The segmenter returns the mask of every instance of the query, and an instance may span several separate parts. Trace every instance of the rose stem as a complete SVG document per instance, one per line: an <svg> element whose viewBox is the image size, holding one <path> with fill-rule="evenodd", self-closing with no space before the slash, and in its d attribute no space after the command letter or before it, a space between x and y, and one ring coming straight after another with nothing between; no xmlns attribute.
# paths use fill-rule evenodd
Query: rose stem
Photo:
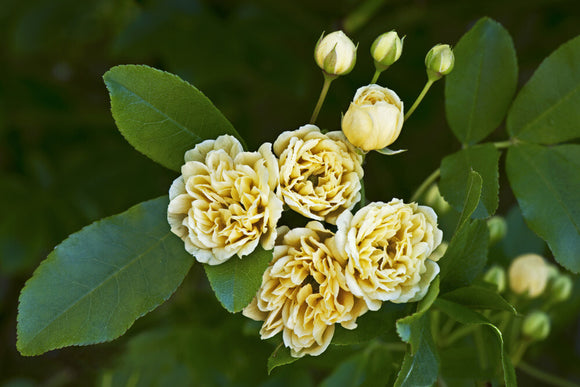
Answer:
<svg viewBox="0 0 580 387"><path fill-rule="evenodd" d="M381 73L381 71L377 70L376 70L370 83L371 84L375 84L377 81Z"/></svg>
<svg viewBox="0 0 580 387"><path fill-rule="evenodd" d="M414 202L418 200L424 192L433 182L439 178L440 174L440 169L436 169L434 172L429 175L415 192L411 198L411 202Z"/></svg>
<svg viewBox="0 0 580 387"><path fill-rule="evenodd" d="M310 120L310 124L314 124L316 121L321 108L325 99L331 83L335 78L334 76L331 76L325 73L324 74L324 83L317 103L311 118Z"/></svg>
<svg viewBox="0 0 580 387"><path fill-rule="evenodd" d="M415 110L422 100L431 86L434 82L434 80L428 80L420 94L417 98L412 106L409 111L405 114L404 118L405 122L411 115Z"/></svg>

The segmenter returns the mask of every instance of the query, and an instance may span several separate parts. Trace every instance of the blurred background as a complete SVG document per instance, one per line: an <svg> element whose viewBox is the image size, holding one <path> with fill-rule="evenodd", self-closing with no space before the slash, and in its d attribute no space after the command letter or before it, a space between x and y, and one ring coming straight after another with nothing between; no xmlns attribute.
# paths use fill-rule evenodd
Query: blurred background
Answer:
<svg viewBox="0 0 580 387"><path fill-rule="evenodd" d="M165 194L176 174L159 166L133 149L119 134L110 113L108 94L101 77L112 65L132 63L145 64L175 73L201 89L236 127L253 150L266 141L273 142L281 131L295 129L308 122L322 84L322 76L313 59L313 48L322 31L342 29L359 45L357 65L351 74L334 82L317 124L326 130L340 130L340 114L345 111L357 88L369 83L374 71L368 49L376 36L393 28L406 37L402 58L381 76L379 83L395 90L409 107L425 83L424 57L435 43L455 43L481 16L490 16L505 26L512 35L519 60L520 86L529 78L542 59L561 44L580 33L580 8L577 0L446 1L412 0L233 1L221 0L0 0L0 237L0 386L114 385L121 380L127 385L257 385L266 381L265 361L272 348L249 334L241 316L232 317L219 306L207 288L202 270L196 267L170 302L136 323L124 337L113 342L89 347L63 349L33 358L22 358L15 349L18 294L41 260L69 234L99 218L119 213L139 202ZM372 154L366 160L367 197L371 200L408 199L423 179L439 166L441 158L461 148L447 127L444 114L443 81L435 85L393 146L410 150L402 156L388 157ZM578 377L580 296L577 285L574 299L562 308L550 340L529 353L533 362L563 376ZM275 372L268 385L276 385L277 381L307 385L317 378L306 359L300 367ZM544 250L542 242L525 232L518 242L496 253L492 260L508 260L534 243ZM499 214L506 215L516 203L502 175ZM315 365L321 376L336 363L331 351ZM489 137L494 141L507 138L501 127ZM511 221L524 227L514 211ZM148 369L137 375L135 369Z"/></svg>

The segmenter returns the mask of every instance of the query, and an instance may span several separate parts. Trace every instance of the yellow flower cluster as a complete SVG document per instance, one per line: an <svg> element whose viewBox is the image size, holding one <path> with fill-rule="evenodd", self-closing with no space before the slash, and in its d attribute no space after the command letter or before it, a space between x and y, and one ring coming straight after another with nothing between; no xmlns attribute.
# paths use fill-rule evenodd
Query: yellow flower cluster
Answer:
<svg viewBox="0 0 580 387"><path fill-rule="evenodd" d="M378 310L384 300L399 303L417 301L424 297L432 280L440 272L437 263L427 258L441 242L442 232L437 228L436 215L430 208L414 204L404 204L401 200L395 199L389 203L372 203L362 208L354 215L347 210L339 216L335 235L318 222L309 222L305 228L289 229L281 226L275 247L273 260L263 276L262 285L255 299L243 312L247 317L264 322L260 332L263 340L283 331L283 343L291 349L292 356L317 355L323 352L331 342L336 322L348 329L356 329L356 319L369 310Z"/></svg>
<svg viewBox="0 0 580 387"><path fill-rule="evenodd" d="M265 143L255 152L244 151L238 140L228 135L205 141L186 153L182 173L171 186L168 219L172 232L182 238L186 249L198 261L211 265L221 264L236 255L240 258L250 254L260 245L267 250L273 249L273 259L263 274L261 286L252 302L242 311L245 316L263 322L260 332L262 339L268 339L279 333L294 357L320 354L330 345L337 323L348 329L356 329L358 317L369 311L377 311L384 302L403 303L421 300L439 271L437 261L441 254L434 252L442 241L442 231L437 228L437 216L431 208L394 199L387 203L373 202L351 213L361 198L364 153L373 150L393 154L387 147L399 137L405 119L403 103L394 91L378 85L372 84L359 88L341 122L341 131L324 132L312 124L281 133L273 144ZM320 38L315 51L316 62L324 70L326 86L337 76L349 72L356 60L356 46L340 31ZM402 43L395 31L379 36L372 49L378 74L397 60L401 53ZM305 226L292 229L278 224L285 206L309 219ZM316 118L323 99L317 105L312 121ZM333 225L333 232L325 225Z"/></svg>

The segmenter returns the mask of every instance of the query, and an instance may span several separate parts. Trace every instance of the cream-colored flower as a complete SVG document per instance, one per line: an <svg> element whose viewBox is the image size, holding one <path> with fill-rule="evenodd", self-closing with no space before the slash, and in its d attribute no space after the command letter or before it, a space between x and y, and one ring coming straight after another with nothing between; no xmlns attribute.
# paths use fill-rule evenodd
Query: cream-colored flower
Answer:
<svg viewBox="0 0 580 387"><path fill-rule="evenodd" d="M335 237L338 251L344 251L348 259L346 274L347 283L353 294L364 298L370 310L379 310L382 301L390 301L396 303L414 302L423 298L427 291L430 283L439 272L439 265L428 258L442 241L442 231L437 228L437 216L430 207L420 206L415 203L405 204L399 199L393 199L390 203L375 202L363 207L354 215L346 210L337 220L338 230Z"/></svg>
<svg viewBox="0 0 580 387"><path fill-rule="evenodd" d="M171 227L171 231L184 240L186 250L200 262L216 265L224 262L236 254L240 257L250 254L260 242L265 249L272 249L276 238L276 226L282 212L283 204L274 192L278 185L279 178L277 161L271 150L271 143L264 143L257 152L245 152L237 139L233 136L223 135L214 140L207 140L198 144L185 154L185 163L181 169L182 175L173 182L169 194L168 221Z"/></svg>
<svg viewBox="0 0 580 387"><path fill-rule="evenodd" d="M342 120L342 130L348 140L355 146L365 151L378 150L386 147L393 143L398 137L401 131L404 120L404 108L403 103L394 91L389 89L375 84L371 84L360 88L356 92L354 98Z"/></svg>
<svg viewBox="0 0 580 387"><path fill-rule="evenodd" d="M280 173L280 192L286 204L292 209L309 218L334 224L337 218L344 210L353 208L360 199L361 186L360 181L363 177L362 158L339 131L331 132L324 134L314 125L305 125L297 130L283 132L274 143L273 147L275 154L279 157Z"/></svg>
<svg viewBox="0 0 580 387"><path fill-rule="evenodd" d="M540 296L546 288L548 282L549 272L549 267L546 263L543 257L536 254L525 254L514 259L509 268L509 283L511 290L518 294L526 294L531 298Z"/></svg>
<svg viewBox="0 0 580 387"><path fill-rule="evenodd" d="M303 228L297 228L290 230L285 226L280 228L272 262L264 274L261 287L252 303L244 309L243 314L255 320L264 321L260 332L262 339L267 339L282 331L284 344L291 349L292 356L299 357L306 354L317 355L321 353L328 347L334 333L334 324L339 323L347 329L355 329L356 319L368 310L364 301L356 297L349 291L344 274L346 262L337 252L332 232L325 229L321 223L312 220Z"/></svg>

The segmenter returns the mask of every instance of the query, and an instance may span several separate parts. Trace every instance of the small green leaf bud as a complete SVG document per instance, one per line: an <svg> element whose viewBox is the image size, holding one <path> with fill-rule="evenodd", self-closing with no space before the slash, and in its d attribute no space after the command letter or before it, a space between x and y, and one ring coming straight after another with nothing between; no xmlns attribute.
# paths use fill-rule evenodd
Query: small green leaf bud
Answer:
<svg viewBox="0 0 580 387"><path fill-rule="evenodd" d="M398 60L401 55L403 46L403 42L399 37L396 31L393 30L382 34L376 38L371 47L371 52L377 71L383 71Z"/></svg>
<svg viewBox="0 0 580 387"><path fill-rule="evenodd" d="M562 302L566 300L570 297L572 291L573 285L571 278L567 275L560 275L554 279L551 285L550 291L550 295L551 299L555 302Z"/></svg>
<svg viewBox="0 0 580 387"><path fill-rule="evenodd" d="M433 184L426 193L425 198L425 203L429 206L433 208L437 213L442 214L447 212L450 208L449 203L444 199L439 190L437 184Z"/></svg>
<svg viewBox="0 0 580 387"><path fill-rule="evenodd" d="M431 49L427 54L425 59L425 63L429 80L435 81L450 73L454 66L454 55L452 50L448 44L438 44Z"/></svg>
<svg viewBox="0 0 580 387"><path fill-rule="evenodd" d="M544 340L549 335L550 331L550 325L551 325L549 316L545 313L541 311L532 311L529 315L525 317L522 328L522 331L525 336L535 341Z"/></svg>
<svg viewBox="0 0 580 387"><path fill-rule="evenodd" d="M506 287L506 273L504 269L500 266L494 265L486 272L483 278L484 281L491 284L495 286L498 293L502 293Z"/></svg>
<svg viewBox="0 0 580 387"><path fill-rule="evenodd" d="M487 220L487 225L489 232L490 237L489 244L493 245L503 239L507 233L507 224L503 217L498 216L494 216Z"/></svg>
<svg viewBox="0 0 580 387"><path fill-rule="evenodd" d="M344 75L349 73L353 69L356 62L356 47L352 41L341 31L335 31L326 36L322 35L316 45L314 52L314 57L317 64L327 75L334 76Z"/></svg>

